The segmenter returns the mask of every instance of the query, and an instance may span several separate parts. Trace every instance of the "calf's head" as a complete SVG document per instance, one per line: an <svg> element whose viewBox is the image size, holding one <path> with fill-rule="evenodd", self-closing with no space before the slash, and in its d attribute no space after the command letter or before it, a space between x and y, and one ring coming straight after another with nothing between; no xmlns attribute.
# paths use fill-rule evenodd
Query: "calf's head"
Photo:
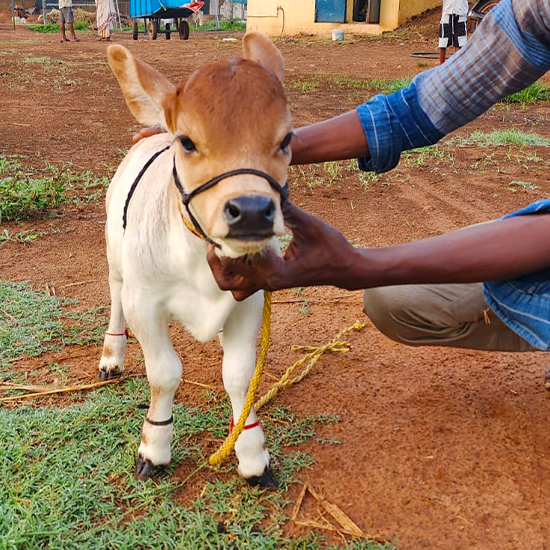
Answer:
<svg viewBox="0 0 550 550"><path fill-rule="evenodd" d="M284 228L281 206L281 187L285 186L291 154L289 145L292 134L292 124L282 85L284 66L282 55L268 38L259 33L247 33L243 41L243 57L214 62L199 69L176 87L150 66L134 58L127 49L119 45L110 46L108 53L109 63L120 84L130 111L142 125L162 127L174 136L173 150L175 171L185 194L190 195L189 210L204 233L219 245L223 254L234 257L256 253L265 248L274 235L283 234ZM223 178L204 189L202 185L223 174ZM262 173L246 173L242 168ZM225 174L240 170L236 175Z"/></svg>

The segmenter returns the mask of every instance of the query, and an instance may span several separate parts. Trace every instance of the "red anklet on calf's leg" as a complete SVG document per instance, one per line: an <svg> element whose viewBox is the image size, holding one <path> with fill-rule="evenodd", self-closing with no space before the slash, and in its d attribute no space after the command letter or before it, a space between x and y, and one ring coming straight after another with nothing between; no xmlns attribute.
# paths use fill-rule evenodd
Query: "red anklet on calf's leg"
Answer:
<svg viewBox="0 0 550 550"><path fill-rule="evenodd" d="M261 424L259 419L256 420L256 421L251 424L243 426L243 430L246 430L254 428L260 425ZM235 426L234 420L233 416L231 416L229 430L230 434L233 430Z"/></svg>

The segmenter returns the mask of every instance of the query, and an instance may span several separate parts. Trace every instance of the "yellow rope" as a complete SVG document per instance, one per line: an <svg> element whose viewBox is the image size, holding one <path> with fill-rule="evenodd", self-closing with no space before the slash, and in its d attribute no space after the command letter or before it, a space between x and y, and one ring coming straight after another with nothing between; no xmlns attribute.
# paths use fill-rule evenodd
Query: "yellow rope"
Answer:
<svg viewBox="0 0 550 550"><path fill-rule="evenodd" d="M291 346L293 351L301 350L310 351L310 352L291 366L287 370L280 380L273 385L271 389L262 396L254 405L256 412L274 397L283 388L299 382L308 374L316 363L325 352L330 351L338 353L347 353L351 351L352 347L350 342L340 341L340 338L346 333L352 330L362 330L366 325L356 321L353 325L342 330L328 343L320 347L302 346ZM299 367L308 361L309 362L299 375L293 378L289 378L292 373Z"/></svg>
<svg viewBox="0 0 550 550"><path fill-rule="evenodd" d="M280 380L273 385L271 389L258 400L254 405L256 411L272 399L283 388L299 382L309 373L315 364L324 353L328 351L340 353L348 353L351 349L351 343L339 340L346 333L352 330L362 330L366 325L357 321L352 325L342 330L328 343L320 347L302 346L292 346L292 350L305 350L310 352L291 366L287 370ZM225 459L231 452L237 439L242 432L251 409L265 363L269 343L271 302L271 292L265 292L264 298L263 319L260 356L246 398L244 407L239 420L218 451L209 457L209 465L216 465ZM309 363L298 376L290 379L290 375L309 360Z"/></svg>

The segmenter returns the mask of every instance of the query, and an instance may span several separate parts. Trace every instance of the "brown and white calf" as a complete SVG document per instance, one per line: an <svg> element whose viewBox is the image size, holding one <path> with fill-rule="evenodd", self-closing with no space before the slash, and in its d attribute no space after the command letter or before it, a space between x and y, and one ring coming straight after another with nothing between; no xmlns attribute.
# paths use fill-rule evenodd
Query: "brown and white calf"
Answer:
<svg viewBox="0 0 550 550"><path fill-rule="evenodd" d="M152 396L138 452L136 475L143 480L171 461L172 401L182 375L182 365L174 349L168 329L169 320L178 320L197 340L208 341L223 331L223 383L229 396L235 421L239 418L255 364L257 334L261 324L263 297L261 291L242 302L236 302L230 293L219 289L206 262L207 242L196 234L202 232L218 249L219 254L234 257L259 253L267 247L278 247L276 236L285 230L281 209L290 158L291 120L282 85L284 65L282 56L268 38L255 32L244 36L243 57L214 62L201 68L176 87L148 65L137 60L123 47L115 44L108 49L109 63L121 86L128 107L140 124L161 126L168 132L145 139L133 147L118 169L107 193L107 220L106 233L111 299L111 316L99 368L102 379L122 373L126 346L125 321L142 346ZM274 485L262 428L253 409L245 423L252 428L243 431L235 444L239 473L253 484ZM194 232L185 225L183 217L195 223Z"/></svg>

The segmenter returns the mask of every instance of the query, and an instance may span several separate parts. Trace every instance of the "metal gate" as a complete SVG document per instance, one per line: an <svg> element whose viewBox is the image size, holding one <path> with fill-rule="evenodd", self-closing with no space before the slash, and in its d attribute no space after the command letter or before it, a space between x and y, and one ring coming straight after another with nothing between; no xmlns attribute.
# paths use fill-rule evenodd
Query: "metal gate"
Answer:
<svg viewBox="0 0 550 550"><path fill-rule="evenodd" d="M344 23L346 15L346 0L316 0L315 5L315 22L333 22Z"/></svg>

